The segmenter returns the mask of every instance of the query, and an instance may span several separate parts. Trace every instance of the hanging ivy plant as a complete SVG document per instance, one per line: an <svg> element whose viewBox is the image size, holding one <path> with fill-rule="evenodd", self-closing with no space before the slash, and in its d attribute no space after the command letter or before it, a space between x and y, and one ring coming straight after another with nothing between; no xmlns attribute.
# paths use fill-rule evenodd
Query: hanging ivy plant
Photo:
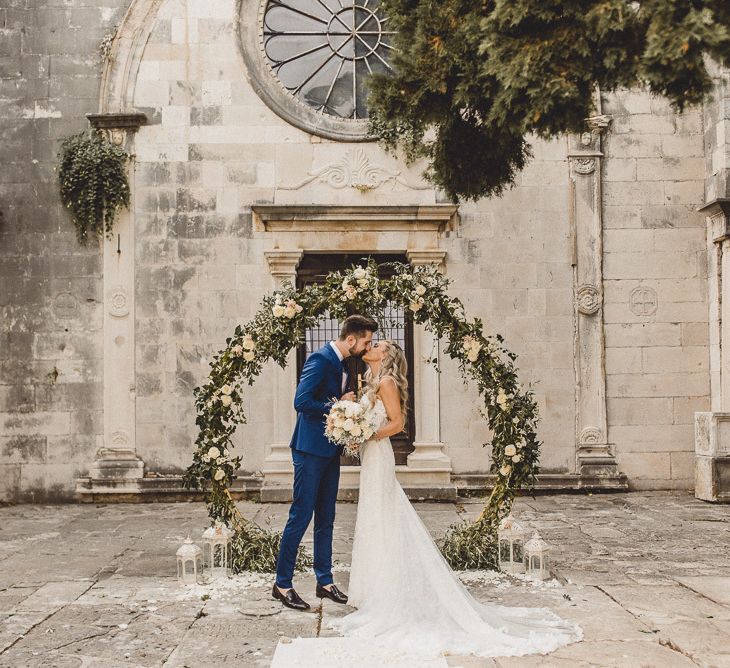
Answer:
<svg viewBox="0 0 730 668"><path fill-rule="evenodd" d="M77 230L79 244L86 245L90 236L111 238L112 227L120 209L129 206L130 192L126 166L130 156L124 149L109 142L100 130L93 129L63 139L58 157L60 161L58 175L61 199L65 207L70 210L73 222Z"/></svg>
<svg viewBox="0 0 730 668"><path fill-rule="evenodd" d="M441 551L454 569L496 568L497 524L509 511L517 490L534 486L541 443L537 436L538 409L533 393L519 384L514 363L516 355L504 348L501 335L485 336L480 318L468 319L461 301L448 294L449 280L433 266L412 267L398 263L388 263L394 274L390 279L378 279L376 264L371 260L367 266L328 274L324 283L298 290L290 285L264 298L252 321L237 327L224 348L213 358L207 382L194 390L199 432L193 459L182 480L185 487L203 490L212 522L221 521L234 528L233 553L235 570L274 571L281 534L262 528L242 516L228 491L243 458L232 454L232 437L238 424L247 422L244 411L246 387L252 385L269 359L284 367L290 350L303 342L307 328L314 327L326 311L334 318L342 319L352 310L385 321L385 308L394 304L404 307L407 317L447 343L443 352L457 362L464 381L472 380L484 403L482 414L488 420L491 433L491 468L497 479L481 516L474 522L461 522L450 526L441 542ZM312 561L301 547L297 567L304 570Z"/></svg>

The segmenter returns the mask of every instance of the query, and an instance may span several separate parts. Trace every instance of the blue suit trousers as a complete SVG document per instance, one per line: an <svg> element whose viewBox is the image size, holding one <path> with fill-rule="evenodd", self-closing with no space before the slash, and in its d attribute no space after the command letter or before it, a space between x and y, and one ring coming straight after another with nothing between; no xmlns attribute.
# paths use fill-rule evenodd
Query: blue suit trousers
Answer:
<svg viewBox="0 0 730 668"><path fill-rule="evenodd" d="M340 471L340 456L322 457L298 450L292 448L292 456L294 467L293 501L291 506L287 523L283 533L277 564L276 585L281 588L291 588L297 553L302 538L314 514L314 569L317 581L322 586L333 583L332 568L332 538Z"/></svg>

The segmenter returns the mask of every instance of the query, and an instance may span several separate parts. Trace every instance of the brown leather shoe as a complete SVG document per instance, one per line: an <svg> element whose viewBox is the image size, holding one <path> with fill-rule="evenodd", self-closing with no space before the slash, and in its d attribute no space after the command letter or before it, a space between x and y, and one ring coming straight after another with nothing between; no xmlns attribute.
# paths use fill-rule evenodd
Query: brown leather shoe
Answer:
<svg viewBox="0 0 730 668"><path fill-rule="evenodd" d="M348 602L348 597L333 584L328 590L326 588L317 584L316 591L316 596L319 598L328 598L334 602L344 604Z"/></svg>
<svg viewBox="0 0 730 668"><path fill-rule="evenodd" d="M280 600L285 606L293 609L302 611L310 609L310 605L301 598L293 588L290 588L286 593L282 593L274 583L272 591L272 597L277 600Z"/></svg>

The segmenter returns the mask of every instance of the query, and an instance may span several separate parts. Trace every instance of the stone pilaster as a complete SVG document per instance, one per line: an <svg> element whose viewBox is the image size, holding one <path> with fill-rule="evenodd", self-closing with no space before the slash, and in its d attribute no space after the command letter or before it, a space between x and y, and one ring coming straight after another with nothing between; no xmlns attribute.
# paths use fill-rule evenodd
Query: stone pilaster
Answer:
<svg viewBox="0 0 730 668"><path fill-rule="evenodd" d="M711 412L695 412L695 497L708 501L730 501L730 264L730 198L718 198L701 209L707 215L708 282L711 406Z"/></svg>
<svg viewBox="0 0 730 668"><path fill-rule="evenodd" d="M264 463L264 486L274 486L291 485L293 474L293 467L289 445L294 428L296 415L293 406L296 383L296 350L291 350L287 358L287 365L285 369L274 364L272 386L273 392L274 438ZM296 286L296 271L303 255L303 250L274 250L265 252L270 272L273 277L276 291L280 289L288 282Z"/></svg>
<svg viewBox="0 0 730 668"><path fill-rule="evenodd" d="M571 137L569 147L571 197L571 226L574 244L573 254L575 311L576 407L576 439L577 473L588 480L600 479L608 487L626 487L626 479L619 472L615 458L608 443L607 434L605 358L603 321L602 236L601 139L611 120L609 116L600 115L587 119L587 130L579 136Z"/></svg>
<svg viewBox="0 0 730 668"><path fill-rule="evenodd" d="M135 318L134 261L135 251L134 228L134 137L137 129L148 120L143 113L115 113L111 114L86 114L92 127L102 130L111 142L126 149L133 156L128 168L130 191L130 208L121 211L115 225L112 239L105 238L100 241L103 259L104 312L103 331L104 349L103 376L104 434L102 447L97 451L95 459L89 466L89 478L80 480L77 490L83 493L117 493L123 490L133 490L144 475L144 462L137 456L135 434L136 377L135 370Z"/></svg>
<svg viewBox="0 0 730 668"><path fill-rule="evenodd" d="M428 360L438 356L439 342L421 325L414 325L414 396L416 408L416 428L414 450L407 458L407 467L422 473L422 482L432 485L448 486L452 485L450 478L452 469L451 460L445 451L445 444L441 441L440 424L440 402L439 373ZM413 266L428 264L435 264L442 270L446 251L438 249L407 250L407 258Z"/></svg>

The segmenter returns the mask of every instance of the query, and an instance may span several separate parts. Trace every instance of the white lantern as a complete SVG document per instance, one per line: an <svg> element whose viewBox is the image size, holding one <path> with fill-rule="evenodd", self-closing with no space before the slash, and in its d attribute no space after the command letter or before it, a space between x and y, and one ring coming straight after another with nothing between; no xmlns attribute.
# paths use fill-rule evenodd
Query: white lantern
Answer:
<svg viewBox="0 0 730 668"><path fill-rule="evenodd" d="M535 532L531 539L524 545L524 561L525 573L530 576L544 581L550 577L549 548L548 544L541 538L538 532Z"/></svg>
<svg viewBox="0 0 730 668"><path fill-rule="evenodd" d="M509 573L520 573L524 572L523 554L523 549L527 531L525 527L521 524L510 514L501 520L498 529L498 549L499 567L501 571Z"/></svg>
<svg viewBox="0 0 730 668"><path fill-rule="evenodd" d="M203 541L203 568L206 575L213 577L220 577L230 575L231 565L231 547L230 542L233 532L226 526L221 524L217 524L205 530L202 535Z"/></svg>
<svg viewBox="0 0 730 668"><path fill-rule="evenodd" d="M188 535L183 545L177 550L177 569L178 581L185 584L189 584L202 583L202 552L201 548L193 543Z"/></svg>

